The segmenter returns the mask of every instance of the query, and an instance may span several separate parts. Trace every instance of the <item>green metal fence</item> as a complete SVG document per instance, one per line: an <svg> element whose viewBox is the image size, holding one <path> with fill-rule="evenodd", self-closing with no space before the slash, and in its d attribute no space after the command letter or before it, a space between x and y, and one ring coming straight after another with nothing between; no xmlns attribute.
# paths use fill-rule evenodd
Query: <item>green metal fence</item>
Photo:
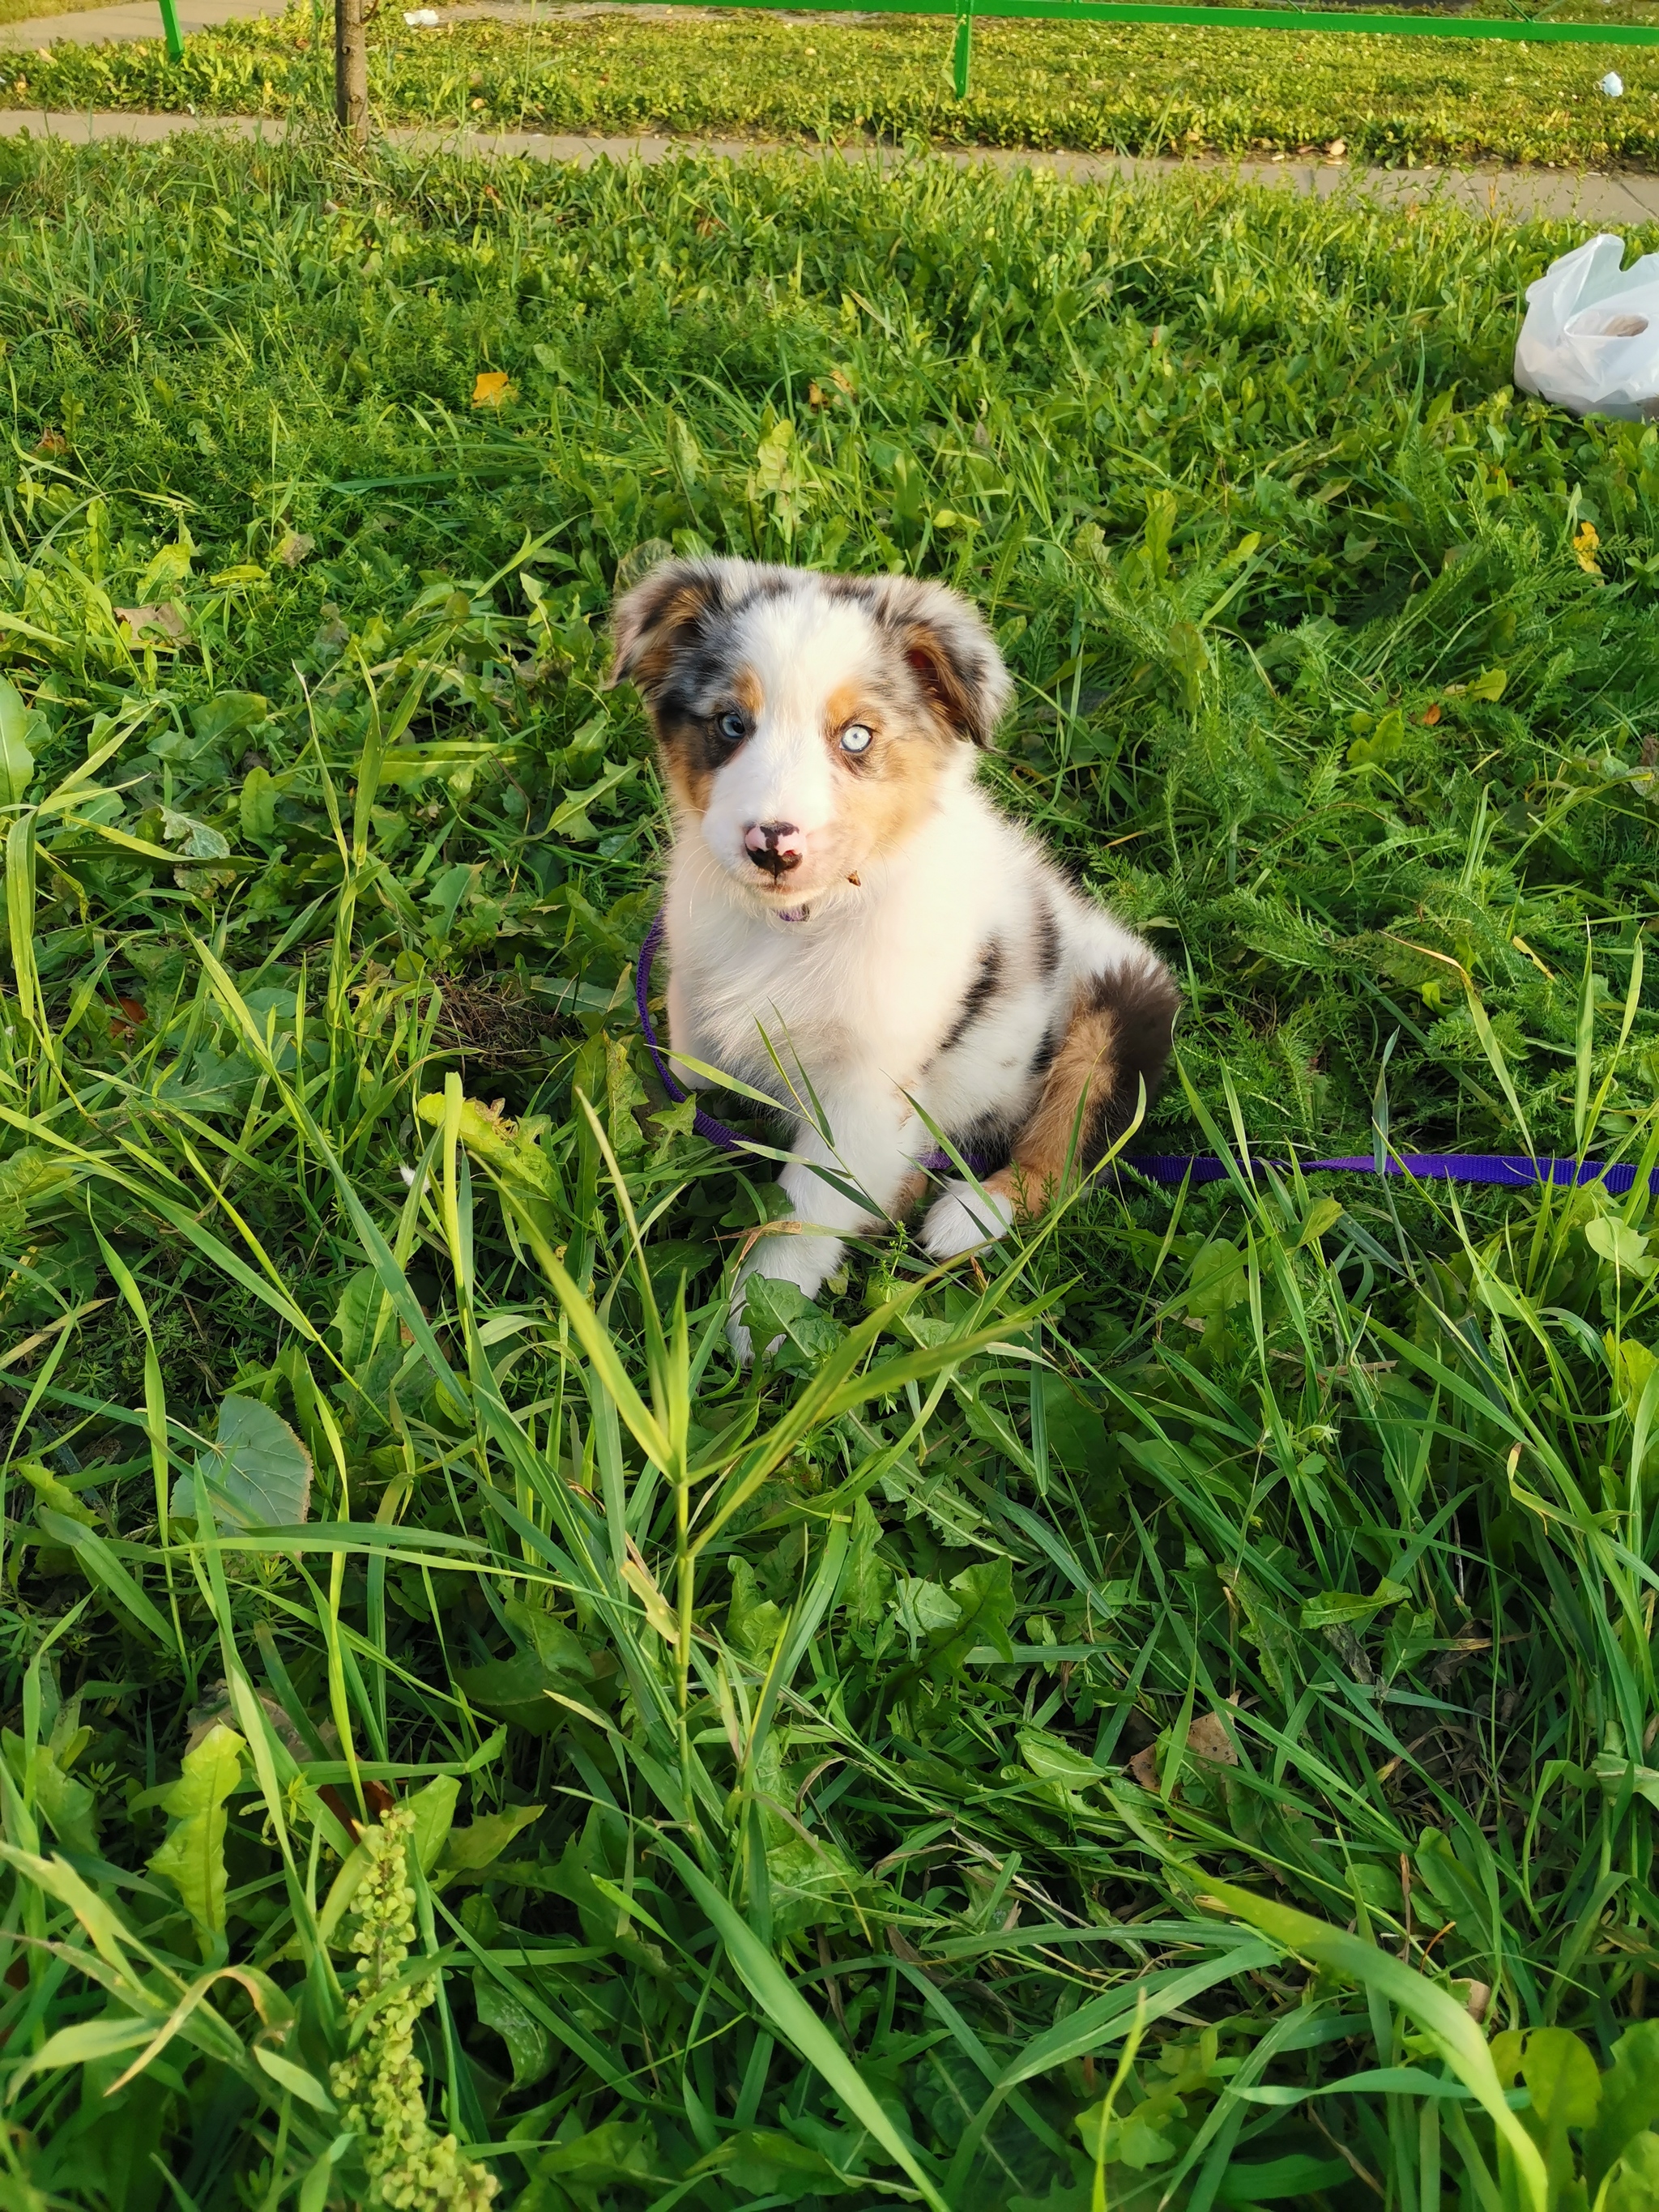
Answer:
<svg viewBox="0 0 1659 2212"><path fill-rule="evenodd" d="M1139 23L1467 39L1486 39L1650 46L1659 45L1659 27L1577 21L1559 22L1520 14L1492 18L1273 7L1164 4L1164 0L830 0L833 7L871 8L883 11L956 15L953 70L957 97L964 97L969 88L975 18L1019 18L1097 23ZM766 5L769 0L721 0L721 4Z"/></svg>
<svg viewBox="0 0 1659 2212"><path fill-rule="evenodd" d="M1520 11L1494 18L1325 9L1282 6L1175 4L1173 0L717 0L720 6L755 7L778 12L886 14L955 17L952 66L956 95L965 98L970 82L974 25L976 20L1013 19L1099 24L1136 23L1363 34L1649 46L1659 45L1659 26L1553 21ZM167 54L176 62L184 52L174 0L159 0ZM670 4L708 5L708 0L670 0Z"/></svg>

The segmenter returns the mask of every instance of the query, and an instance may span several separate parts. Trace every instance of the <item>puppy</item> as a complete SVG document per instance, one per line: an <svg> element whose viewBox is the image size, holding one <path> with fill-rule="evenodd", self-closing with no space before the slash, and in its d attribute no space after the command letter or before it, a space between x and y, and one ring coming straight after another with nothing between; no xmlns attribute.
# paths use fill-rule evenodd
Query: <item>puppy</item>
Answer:
<svg viewBox="0 0 1659 2212"><path fill-rule="evenodd" d="M935 1259L966 1253L1042 1209L1072 1177L1089 1173L1156 1089L1170 1053L1179 997L1157 955L1080 894L975 786L977 750L989 744L1012 689L994 641L976 611L945 586L903 576L854 578L712 558L665 562L624 594L615 611L613 683L631 679L651 711L676 827L665 906L671 1051L761 1090L793 1119L793 1160L778 1178L793 1213L755 1243L742 1273L790 1280L812 1297L839 1263L846 1237L905 1211L927 1183L921 1163L938 1149L924 1114L982 1174L981 1184L948 1180L927 1212L920 1241ZM732 1340L746 1358L740 1282ZM691 1088L711 1079L681 1063L677 1071Z"/></svg>

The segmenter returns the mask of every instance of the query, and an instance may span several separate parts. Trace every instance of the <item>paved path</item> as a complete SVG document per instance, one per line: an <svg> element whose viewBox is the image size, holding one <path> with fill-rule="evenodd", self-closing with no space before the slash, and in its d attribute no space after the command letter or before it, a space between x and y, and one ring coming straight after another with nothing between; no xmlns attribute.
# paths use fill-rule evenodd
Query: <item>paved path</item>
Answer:
<svg viewBox="0 0 1659 2212"><path fill-rule="evenodd" d="M154 0L128 0L130 3L41 16L0 25L0 48L43 49L61 40L83 43L158 39L161 34L160 14ZM178 9L181 30L186 34L234 21L283 13L283 0L180 0Z"/></svg>
<svg viewBox="0 0 1659 2212"><path fill-rule="evenodd" d="M1353 186L1383 202L1423 201L1435 192L1506 222L1540 216L1619 227L1659 222L1659 176L1527 170L1355 170L1342 163L1190 161L978 148L945 150L958 167L1027 168L1073 181L1161 178L1193 169L1324 198ZM385 134L392 143L417 149L590 164L602 159L654 164L691 152L735 161L804 149L756 141L683 139L659 136L578 137L524 131L466 132L396 126ZM0 110L0 137L28 132L80 145L103 139L154 143L180 131L209 129L249 139L282 140L288 127L276 118L196 117L138 112L54 113L27 110ZM902 159L892 150L859 145L838 149L842 159ZM249 13L257 0L193 0L197 6Z"/></svg>
<svg viewBox="0 0 1659 2212"><path fill-rule="evenodd" d="M124 0L122 4L41 15L0 26L0 48L42 49L62 39L87 44L159 38L161 17L154 0ZM444 21L485 18L521 25L618 13L662 20L695 18L706 11L695 6L652 3L652 0L459 0L459 5L441 6ZM288 0L178 0L180 27L185 34L228 22L281 15ZM431 0L382 0L387 11L429 3ZM841 14L833 19L843 22L867 20L859 15Z"/></svg>

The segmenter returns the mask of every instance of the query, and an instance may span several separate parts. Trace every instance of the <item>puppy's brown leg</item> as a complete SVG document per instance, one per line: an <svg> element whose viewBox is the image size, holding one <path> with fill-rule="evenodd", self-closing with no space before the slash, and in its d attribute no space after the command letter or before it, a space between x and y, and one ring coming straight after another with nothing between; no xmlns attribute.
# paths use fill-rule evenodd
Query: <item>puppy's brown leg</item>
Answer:
<svg viewBox="0 0 1659 2212"><path fill-rule="evenodd" d="M1150 1103L1168 1061L1179 999L1173 981L1160 963L1149 960L1090 979L1079 988L1066 1027L1056 1045L1036 1106L1016 1139L1008 1166L986 1179L985 1188L1029 1218L1042 1212L1070 1182L1091 1172L1134 1117L1142 1082Z"/></svg>

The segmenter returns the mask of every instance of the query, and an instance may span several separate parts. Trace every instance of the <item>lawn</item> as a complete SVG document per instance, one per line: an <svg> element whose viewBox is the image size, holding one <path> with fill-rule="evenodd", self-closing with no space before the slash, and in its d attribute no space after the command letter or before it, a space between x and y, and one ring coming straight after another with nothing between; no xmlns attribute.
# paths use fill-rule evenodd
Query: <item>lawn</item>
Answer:
<svg viewBox="0 0 1659 2212"><path fill-rule="evenodd" d="M0 1395L9 1426L0 1587L0 2061L5 2203L112 2212L514 2203L543 2212L915 2203L963 2212L1301 2204L1639 2209L1659 2168L1653 1660L1659 1338L1646 1194L1481 1192L1300 1175L1294 1162L1379 1145L1659 1159L1659 1029L1644 961L1659 901L1659 429L1570 421L1508 388L1518 297L1569 233L1235 190L1212 176L1134 190L781 161L586 172L182 141L155 151L0 149L0 331L11 410L0 623L9 969L0 1044ZM603 684L611 590L668 545L942 575L990 611L1020 689L988 781L1171 959L1185 990L1180 1072L1137 1145L1276 1162L1206 1190L1099 1188L1024 1242L933 1275L900 1239L864 1246L821 1310L777 1304L781 1349L746 1374L724 1348L728 1267L768 1188L661 1110L629 1005L664 832L639 702Z"/></svg>
<svg viewBox="0 0 1659 2212"><path fill-rule="evenodd" d="M899 17L789 20L750 10L665 21L619 16L569 19L533 26L467 19L412 31L388 8L371 29L369 89L383 122L595 133L654 130L842 142L864 140L1233 156L1299 152L1390 167L1492 161L1652 168L1659 160L1659 51L1611 46L1000 22L977 26L971 94L958 103L950 88L948 20ZM0 64L0 100L56 110L132 108L277 116L324 115L331 99L331 44L320 16L303 4L284 17L194 34L182 64L168 64L159 40L86 48L64 45ZM1609 67L1623 74L1625 96L1610 100L1597 88ZM1620 3L1620 17L1650 19L1653 9Z"/></svg>

